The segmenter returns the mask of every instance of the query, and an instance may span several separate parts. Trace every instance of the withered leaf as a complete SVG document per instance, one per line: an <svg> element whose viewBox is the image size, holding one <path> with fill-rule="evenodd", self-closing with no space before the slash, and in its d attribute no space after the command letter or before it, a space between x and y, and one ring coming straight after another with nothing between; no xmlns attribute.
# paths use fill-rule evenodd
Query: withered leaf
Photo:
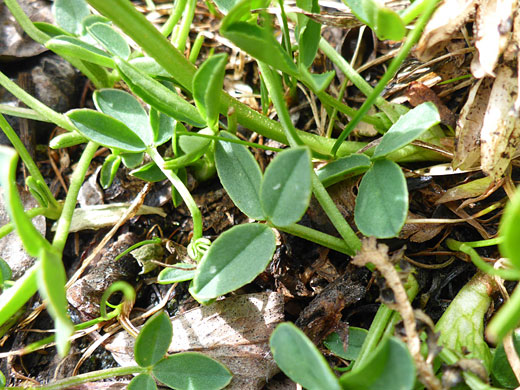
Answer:
<svg viewBox="0 0 520 390"><path fill-rule="evenodd" d="M476 197L482 195L489 187L492 183L492 179L489 177L486 177L478 179L465 183L449 189L436 201L436 204L446 203L447 202L464 199Z"/></svg>
<svg viewBox="0 0 520 390"><path fill-rule="evenodd" d="M270 292L236 296L217 301L208 306L203 306L172 317L173 337L169 350L170 353L190 351L197 351L216 359L227 366L233 374L232 383L225 389L234 390L250 390L261 389L265 382L279 371L272 357L269 347L269 338L276 325L283 321L283 297L280 293ZM110 340L106 347L112 354L115 360L122 366L134 365L133 352L134 340L127 332L120 332Z"/></svg>

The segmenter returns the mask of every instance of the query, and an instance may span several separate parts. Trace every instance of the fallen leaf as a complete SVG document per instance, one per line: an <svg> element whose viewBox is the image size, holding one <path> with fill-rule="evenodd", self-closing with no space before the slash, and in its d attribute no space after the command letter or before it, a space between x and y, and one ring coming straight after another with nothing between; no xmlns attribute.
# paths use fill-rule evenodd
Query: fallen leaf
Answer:
<svg viewBox="0 0 520 390"><path fill-rule="evenodd" d="M454 114L440 99L435 92L425 85L420 82L415 81L410 84L406 93L409 99L410 104L415 107L425 102L431 102L435 105L439 112L441 119L441 123L454 127L455 125L456 118Z"/></svg>
<svg viewBox="0 0 520 390"><path fill-rule="evenodd" d="M486 177L478 179L465 183L449 189L436 201L436 204L440 204L457 200L465 199L470 198L477 197L483 194L489 187L493 181L491 177Z"/></svg>
<svg viewBox="0 0 520 390"><path fill-rule="evenodd" d="M250 390L261 389L267 381L279 371L277 366L272 357L269 347L269 338L276 325L284 320L283 311L283 297L280 293L271 292L234 296L217 301L208 306L202 306L172 317L171 321L173 326L173 338L168 352L173 353L189 351L197 351L216 359L227 366L233 374L233 378L226 390ZM133 354L134 340L127 332L120 332L110 340L106 347L121 366L135 365Z"/></svg>

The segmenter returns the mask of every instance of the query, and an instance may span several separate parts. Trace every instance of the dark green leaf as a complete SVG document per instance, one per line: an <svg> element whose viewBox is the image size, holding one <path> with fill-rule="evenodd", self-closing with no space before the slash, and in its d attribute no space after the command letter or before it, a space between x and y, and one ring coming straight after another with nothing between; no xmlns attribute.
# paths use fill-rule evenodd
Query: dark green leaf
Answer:
<svg viewBox="0 0 520 390"><path fill-rule="evenodd" d="M161 181L166 179L166 177L160 168L155 164L156 163L152 161L138 168L131 171L130 174L136 177L149 182L156 182Z"/></svg>
<svg viewBox="0 0 520 390"><path fill-rule="evenodd" d="M105 159L100 174L100 182L103 188L105 189L111 186L121 162L121 158L120 155L112 154Z"/></svg>
<svg viewBox="0 0 520 390"><path fill-rule="evenodd" d="M102 89L94 92L93 96L94 104L98 110L122 122L136 134L142 141L145 145L149 146L153 145L154 137L149 121L148 115L140 103L132 95L125 91L117 89Z"/></svg>
<svg viewBox="0 0 520 390"><path fill-rule="evenodd" d="M405 344L397 338L392 337L381 342L362 366L351 372L345 374L340 378L340 382L344 390L409 390L413 389L416 377L416 372L413 360Z"/></svg>
<svg viewBox="0 0 520 390"><path fill-rule="evenodd" d="M53 24L52 24L45 22L33 22L34 26L39 30L50 36L51 38L63 35L71 35L70 33L63 29Z"/></svg>
<svg viewBox="0 0 520 390"><path fill-rule="evenodd" d="M151 375L147 374L140 374L132 379L127 388L129 390L156 390L157 388L155 381Z"/></svg>
<svg viewBox="0 0 520 390"><path fill-rule="evenodd" d="M108 54L94 46L77 38L69 36L58 36L48 40L44 45L51 50L63 56L68 56L78 58L85 61L91 62L98 65L112 68L116 67L112 59Z"/></svg>
<svg viewBox="0 0 520 390"><path fill-rule="evenodd" d="M235 226L218 237L212 245L198 266L198 271L189 290L196 299L205 300L213 299L244 286L265 270L274 252L276 245L276 240L272 229L265 225L257 224L246 224Z"/></svg>
<svg viewBox="0 0 520 390"><path fill-rule="evenodd" d="M162 360L153 367L152 373L159 381L175 389L182 390L215 390L224 388L231 381L232 375L226 367L217 361L199 353L193 352L179 353Z"/></svg>
<svg viewBox="0 0 520 390"><path fill-rule="evenodd" d="M55 0L52 9L57 24L65 30L74 34L81 34L81 21L90 14L86 0Z"/></svg>
<svg viewBox="0 0 520 390"><path fill-rule="evenodd" d="M440 122L440 116L434 104L430 102L426 102L416 107L400 117L398 121L385 133L380 142L375 149L373 158L378 158L383 157L394 151L399 149L408 144L417 138L428 129Z"/></svg>
<svg viewBox="0 0 520 390"><path fill-rule="evenodd" d="M282 152L271 162L265 172L264 178L261 185L260 196L262 206L265 215L274 225L282 227L287 226L300 220L309 205L311 193L311 180L312 168L310 152L306 147L290 148Z"/></svg>
<svg viewBox="0 0 520 390"><path fill-rule="evenodd" d="M74 333L74 327L67 313L68 304L66 296L65 286L67 278L63 264L61 260L61 255L53 248L41 250L40 257L41 266L38 275L38 289L40 293L48 302L47 309L53 318L55 325L56 345L60 356L63 357L67 354L70 347L69 337Z"/></svg>
<svg viewBox="0 0 520 390"><path fill-rule="evenodd" d="M347 360L351 361L356 360L358 356L364 341L368 332L364 329L355 327L349 327L348 334L347 349L344 349L343 341L337 333L335 332L330 335L324 340L324 344L332 353L341 358Z"/></svg>
<svg viewBox="0 0 520 390"><path fill-rule="evenodd" d="M317 52L318 46L321 36L321 25L314 21L309 19L304 27L300 33L299 41L300 55L300 59L303 66L307 68L311 66L314 61Z"/></svg>
<svg viewBox="0 0 520 390"><path fill-rule="evenodd" d="M67 132L59 135L55 137L50 141L49 145L52 149L56 149L69 147L88 142L88 139L81 134L75 131L71 132Z"/></svg>
<svg viewBox="0 0 520 390"><path fill-rule="evenodd" d="M146 146L139 136L137 135L122 122L103 113L87 109L71 110L67 114L78 129L85 137L104 146L130 152L140 152L145 150Z"/></svg>
<svg viewBox="0 0 520 390"><path fill-rule="evenodd" d="M205 122L198 112L196 108L187 102L174 92L169 89L140 70L121 59L115 59L119 71L123 79L134 93L146 102L158 110L176 119L199 127L203 126Z"/></svg>
<svg viewBox="0 0 520 390"><path fill-rule="evenodd" d="M366 236L374 236L378 238L389 238L397 236L403 225L406 219L408 208L408 194L405 177L400 168L397 164L389 160L381 159L374 162L372 167L367 172L361 181L358 192L355 208L355 222L360 231Z"/></svg>
<svg viewBox="0 0 520 390"><path fill-rule="evenodd" d="M164 357L168 350L173 334L173 329L168 314L162 310L147 320L144 326L140 331L134 346L134 352L135 360L140 367L148 367L155 364Z"/></svg>
<svg viewBox="0 0 520 390"><path fill-rule="evenodd" d="M349 156L338 159L321 168L316 172L319 179L325 186L329 186L343 180L345 178L349 175L353 175L361 173L367 170L371 167L371 162L370 158L362 154L354 154Z"/></svg>
<svg viewBox="0 0 520 390"><path fill-rule="evenodd" d="M178 144L181 150L186 154L192 154L199 151L204 150L211 144L212 140L208 138L195 136L181 135L178 140ZM212 129L206 128L199 130L198 133L208 135L213 135Z"/></svg>
<svg viewBox="0 0 520 390"><path fill-rule="evenodd" d="M335 74L335 71L330 71L320 74L316 74L310 73L305 67L300 67L300 74L304 80L307 82L314 92L318 93L326 89L334 78Z"/></svg>
<svg viewBox="0 0 520 390"><path fill-rule="evenodd" d="M279 367L289 378L298 383L303 387L310 390L341 390L337 377L335 376L327 362L315 345L311 342L303 332L291 323L282 323L276 327L270 338L270 345L273 357Z"/></svg>
<svg viewBox="0 0 520 390"><path fill-rule="evenodd" d="M106 23L95 23L87 28L87 31L109 52L126 60L130 55L130 47L122 36Z"/></svg>
<svg viewBox="0 0 520 390"><path fill-rule="evenodd" d="M122 153L121 155L122 161L125 166L130 169L134 169L135 168L143 162L144 157L144 153L140 152L142 153Z"/></svg>
<svg viewBox="0 0 520 390"><path fill-rule="evenodd" d="M12 278L12 271L9 265L4 259L0 258L0 268L1 278L1 282L0 284L3 285L5 281L13 279Z"/></svg>
<svg viewBox="0 0 520 390"><path fill-rule="evenodd" d="M168 284L186 281L191 280L194 278L196 271L196 267L194 264L184 263L176 263L170 268L164 268L159 274L157 280L158 284Z"/></svg>
<svg viewBox="0 0 520 390"><path fill-rule="evenodd" d="M180 194L174 186L171 187L172 201L172 202L175 208L176 207L180 206L183 202L182 196ZM186 185L187 183L187 171L185 167L181 167L174 171L177 175L180 180Z"/></svg>
<svg viewBox="0 0 520 390"><path fill-rule="evenodd" d="M220 141L216 143L215 154L215 159L218 175L223 186L230 197L238 208L249 217L256 220L263 220L265 219L259 197L262 174L257 162L249 150L243 145ZM223 131L219 134L224 138L238 139L231 134Z"/></svg>
<svg viewBox="0 0 520 390"><path fill-rule="evenodd" d="M224 52L213 56L206 60L198 69L193 79L193 94L196 105L199 111L206 120L209 127L214 128L217 126L220 112L220 97L222 93L223 82L225 74L225 68L228 57Z"/></svg>
<svg viewBox="0 0 520 390"><path fill-rule="evenodd" d="M507 358L504 348L503 343L500 343L497 347L494 354L491 367L491 374L495 381L501 386L509 389L516 388L520 385L519 384ZM514 346L517 354L520 354L520 336L516 330L512 335L513 339Z"/></svg>
<svg viewBox="0 0 520 390"><path fill-rule="evenodd" d="M150 112L150 125L153 131L154 137L154 144L156 147L161 145L165 143L171 139L173 135L174 130L176 123L175 119L151 107Z"/></svg>

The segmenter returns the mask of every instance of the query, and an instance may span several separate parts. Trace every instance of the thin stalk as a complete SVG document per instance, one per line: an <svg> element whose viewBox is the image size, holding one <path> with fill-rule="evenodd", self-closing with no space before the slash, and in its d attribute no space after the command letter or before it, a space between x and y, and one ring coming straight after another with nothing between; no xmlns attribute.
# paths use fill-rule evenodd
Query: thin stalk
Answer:
<svg viewBox="0 0 520 390"><path fill-rule="evenodd" d="M160 30L162 35L166 37L170 35L174 27L179 21L182 16L187 0L175 0L175 5L173 10L169 17L165 23Z"/></svg>
<svg viewBox="0 0 520 390"><path fill-rule="evenodd" d="M268 146L242 140L238 139L234 139L213 135L199 133L184 131L179 131L176 133L177 135L190 136L204 138L215 140L232 143L243 145L264 150L268 150L278 152L282 151L283 149Z"/></svg>
<svg viewBox="0 0 520 390"><path fill-rule="evenodd" d="M331 152L332 152L335 156L340 145L357 125L361 119L369 110L374 103L379 97L390 80L394 77L402 63L406 58L413 47L420 37L423 29L433 13L437 4L438 0L428 0L423 13L417 21L413 30L408 35L398 54L391 62L387 70L365 102L363 104L354 118L349 123L336 142Z"/></svg>
<svg viewBox="0 0 520 390"><path fill-rule="evenodd" d="M43 207L37 207L26 211L26 214L29 219L32 219L37 216L41 215L45 215L47 211L47 208ZM15 225L11 222L10 222L0 227L0 239L4 237L10 233L15 230Z"/></svg>
<svg viewBox="0 0 520 390"><path fill-rule="evenodd" d="M62 213L58 221L56 232L52 245L62 254L69 232L72 217L77 201L78 194L92 159L99 146L98 144L91 141L87 145L71 177L70 185L68 193L64 203Z"/></svg>
<svg viewBox="0 0 520 390"><path fill-rule="evenodd" d="M173 39L175 39L175 45L180 52L184 52L189 34L190 29L195 13L196 5L198 0L188 0L188 6L185 10L183 19L179 30L177 36Z"/></svg>
<svg viewBox="0 0 520 390"><path fill-rule="evenodd" d="M333 107L333 111L331 115L330 114L330 118L325 137L330 138L332 135L332 133L337 116L338 110L336 107ZM345 78L342 83L340 87L340 89L337 100L340 103L346 91L348 80L349 79Z"/></svg>
<svg viewBox="0 0 520 390"><path fill-rule="evenodd" d="M16 107L5 104L0 104L0 113L16 117L28 119L45 122L51 122L48 119L40 115L35 111L31 109L22 107Z"/></svg>
<svg viewBox="0 0 520 390"><path fill-rule="evenodd" d="M200 52L201 48L205 38L200 32L196 37L190 51L189 57L189 61L194 65L196 61Z"/></svg>
<svg viewBox="0 0 520 390"><path fill-rule="evenodd" d="M164 174L167 177L183 199L191 214L193 221L193 231L192 242L193 242L202 237L203 228L202 215L198 207L190 193L184 184L173 171L164 168L165 163L162 157L155 148L149 148L147 151L148 154L161 170Z"/></svg>
<svg viewBox="0 0 520 390"><path fill-rule="evenodd" d="M3 131L11 143L18 153L28 170L31 176L38 181L42 183L40 184L46 188L47 197L53 208L59 210L61 206L58 203L52 194L45 181L38 167L27 150L25 146L13 129L6 120L3 115L0 114L0 127Z"/></svg>
<svg viewBox="0 0 520 390"><path fill-rule="evenodd" d="M37 274L40 268L40 262L36 262L32 267L25 271L24 275L15 282L13 286L3 291L0 295L0 325L3 325L36 293L37 289Z"/></svg>

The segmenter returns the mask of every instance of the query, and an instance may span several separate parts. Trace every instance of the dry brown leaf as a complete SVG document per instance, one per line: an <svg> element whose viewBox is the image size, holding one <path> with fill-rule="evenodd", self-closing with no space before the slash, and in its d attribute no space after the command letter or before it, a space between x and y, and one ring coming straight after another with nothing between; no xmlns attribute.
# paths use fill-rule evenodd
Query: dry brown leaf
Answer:
<svg viewBox="0 0 520 390"><path fill-rule="evenodd" d="M252 390L261 389L268 379L278 373L278 368L269 350L269 338L276 325L283 321L283 295L273 292L242 295L231 297L218 301L208 306L203 306L172 317L173 337L169 350L170 353L193 351L202 352L226 365L234 375L232 381L226 389L231 390ZM135 365L133 354L134 339L127 332L120 332L106 345L106 349L110 351L117 362L122 366Z"/></svg>
<svg viewBox="0 0 520 390"><path fill-rule="evenodd" d="M476 165L480 159L480 139L483 122L492 87L493 79L489 78L485 78L478 81L471 89L465 104L460 113L456 129L456 137L457 143L452 166L463 170L468 169Z"/></svg>
<svg viewBox="0 0 520 390"><path fill-rule="evenodd" d="M481 78L487 75L495 77L495 75L493 71L497 63L500 56L507 46L512 26L513 14L516 7L517 0L488 0L482 2L477 9L476 24L475 23L476 35L475 47L478 49L478 56L474 56L471 66L471 71L476 78Z"/></svg>
<svg viewBox="0 0 520 390"><path fill-rule="evenodd" d="M459 29L475 12L475 7L479 2L479 0L445 0L438 8L428 23L419 41L415 51L417 57L422 61L426 61L430 59L447 45L452 37Z"/></svg>
<svg viewBox="0 0 520 390"><path fill-rule="evenodd" d="M490 94L489 101L486 111L481 133L481 164L482 170L496 181L499 180L506 170L519 143L520 129L520 123L517 117L513 114L513 108L518 91L517 78L512 69L506 65L501 65L497 70L497 75Z"/></svg>
<svg viewBox="0 0 520 390"><path fill-rule="evenodd" d="M486 192L486 191L492 183L492 179L489 177L485 177L483 178L477 179L467 183L465 183L449 189L436 201L436 204L440 204L453 201L458 200L477 197L481 195Z"/></svg>

